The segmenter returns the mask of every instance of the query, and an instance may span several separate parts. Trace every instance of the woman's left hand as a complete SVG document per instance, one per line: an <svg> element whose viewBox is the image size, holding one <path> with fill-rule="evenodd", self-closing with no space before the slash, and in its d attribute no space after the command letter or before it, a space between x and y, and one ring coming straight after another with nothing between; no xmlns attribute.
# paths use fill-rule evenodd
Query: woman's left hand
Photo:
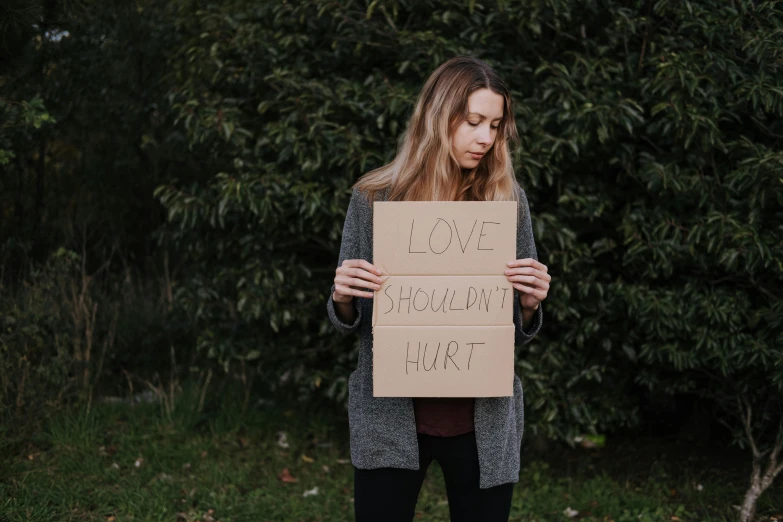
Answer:
<svg viewBox="0 0 783 522"><path fill-rule="evenodd" d="M520 302L523 308L536 309L541 301L546 298L550 287L551 276L547 273L548 269L545 265L532 258L524 258L509 262L505 274L513 287L521 292L520 297Z"/></svg>

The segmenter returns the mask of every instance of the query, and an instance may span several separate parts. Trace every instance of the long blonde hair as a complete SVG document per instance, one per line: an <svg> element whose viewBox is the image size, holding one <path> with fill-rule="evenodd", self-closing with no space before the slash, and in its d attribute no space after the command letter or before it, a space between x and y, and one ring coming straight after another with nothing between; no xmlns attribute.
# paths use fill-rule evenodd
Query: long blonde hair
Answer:
<svg viewBox="0 0 783 522"><path fill-rule="evenodd" d="M400 140L397 154L391 163L368 172L355 183L354 187L366 193L371 202L379 191L389 188L386 199L390 201L502 201L517 200L519 186L515 178L509 146L517 143L519 139L514 119L510 94L506 85L493 69L480 59L467 56L457 56L443 63L429 76L420 93L408 125ZM451 149L451 134L468 116L468 96L483 87L504 97L504 113L492 146L474 169L464 173Z"/></svg>

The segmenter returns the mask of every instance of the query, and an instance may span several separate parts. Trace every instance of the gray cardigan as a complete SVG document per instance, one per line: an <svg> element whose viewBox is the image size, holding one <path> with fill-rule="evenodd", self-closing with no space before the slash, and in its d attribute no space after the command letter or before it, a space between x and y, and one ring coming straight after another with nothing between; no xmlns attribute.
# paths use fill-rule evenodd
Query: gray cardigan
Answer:
<svg viewBox="0 0 783 522"><path fill-rule="evenodd" d="M371 319L373 314L373 299L353 297L357 316L353 324L346 324L337 317L332 296L335 290L333 284L327 304L329 318L340 333L348 334L359 330L360 346L357 369L351 373L348 383L349 395L348 405L351 461L359 469L390 467L417 470L419 466L418 442L412 399L407 397L373 397L372 356L373 343ZM476 398L474 420L480 470L480 488L486 488L519 480L520 450L524 427L523 393L520 379L515 374L512 397ZM345 220L338 266L346 259L363 259L373 263L373 209L365 195L354 188ZM520 188L518 205L517 258L538 258L533 236L529 208L524 190ZM514 290L514 303L515 345L526 344L536 335L542 325L543 307L539 306L532 323L525 332L522 328L522 314L518 292ZM384 190L376 197L380 202L386 198Z"/></svg>

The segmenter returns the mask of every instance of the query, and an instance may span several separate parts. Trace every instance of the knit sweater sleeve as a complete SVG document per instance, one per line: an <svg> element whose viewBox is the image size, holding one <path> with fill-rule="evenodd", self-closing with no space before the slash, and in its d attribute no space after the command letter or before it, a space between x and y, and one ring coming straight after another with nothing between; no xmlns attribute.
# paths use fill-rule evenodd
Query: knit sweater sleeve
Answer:
<svg viewBox="0 0 783 522"><path fill-rule="evenodd" d="M362 225L362 215L367 213L367 205L362 194L355 188L350 199L344 224L340 252L337 266L342 265L343 261L349 259L367 259L366 255L362 257L362 244L361 237L367 224ZM327 302L327 310L330 320L339 332L346 335L356 331L360 326L362 319L362 308L360 304L360 298L354 297L351 303L356 311L356 317L352 324L343 322L337 315L333 298L335 287L333 283Z"/></svg>
<svg viewBox="0 0 783 522"><path fill-rule="evenodd" d="M519 188L517 235L517 259L532 258L538 260L536 248L534 241L530 211L525 191ZM543 303L540 304L533 316L532 322L523 329L523 317L521 305L519 301L521 292L514 288L514 307L513 316L515 328L515 345L525 344L531 341L540 329L543 321Z"/></svg>

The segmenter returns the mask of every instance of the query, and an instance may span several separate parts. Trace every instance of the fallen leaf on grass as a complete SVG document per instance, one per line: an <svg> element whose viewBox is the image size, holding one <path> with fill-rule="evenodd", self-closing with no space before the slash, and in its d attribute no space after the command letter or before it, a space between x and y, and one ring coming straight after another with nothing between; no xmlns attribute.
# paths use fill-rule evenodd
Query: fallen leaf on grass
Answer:
<svg viewBox="0 0 783 522"><path fill-rule="evenodd" d="M579 514L579 512L570 508L570 506L563 511L564 515L569 518L573 518Z"/></svg>
<svg viewBox="0 0 783 522"><path fill-rule="evenodd" d="M153 481L157 480L163 482L171 482L173 481L173 477L165 472L161 472L152 479Z"/></svg>
<svg viewBox="0 0 783 522"><path fill-rule="evenodd" d="M675 522L679 522L680 520L680 518L676 516L670 516L671 520Z"/></svg>
<svg viewBox="0 0 783 522"><path fill-rule="evenodd" d="M307 463L313 463L314 461L314 459L309 457L308 456L303 454L301 457L302 460Z"/></svg>
<svg viewBox="0 0 783 522"><path fill-rule="evenodd" d="M144 460L143 457L140 457L135 461L134 466L138 468L142 465Z"/></svg>
<svg viewBox="0 0 783 522"><path fill-rule="evenodd" d="M324 472L329 473L330 471L330 470L329 466L325 465L323 465L322 468Z"/></svg>
<svg viewBox="0 0 783 522"><path fill-rule="evenodd" d="M284 468L278 476L282 482L287 483L291 483L299 481L291 475L288 469L289 468Z"/></svg>
<svg viewBox="0 0 783 522"><path fill-rule="evenodd" d="M283 448L289 448L289 445L287 441L287 435L285 432L281 431L277 434L278 436L277 445Z"/></svg>
<svg viewBox="0 0 783 522"><path fill-rule="evenodd" d="M107 522L112 522L116 520L116 517L112 515L107 517Z"/></svg>
<svg viewBox="0 0 783 522"><path fill-rule="evenodd" d="M114 456L117 452L117 447L114 445L112 445L107 447L105 446L100 446L98 449L98 455L102 457L109 456Z"/></svg>
<svg viewBox="0 0 783 522"><path fill-rule="evenodd" d="M303 497L307 497L313 495L317 495L318 493L318 487L314 487L313 489L305 491L303 494Z"/></svg>
<svg viewBox="0 0 783 522"><path fill-rule="evenodd" d="M350 463L350 459L338 459L335 461L339 464L346 464Z"/></svg>

